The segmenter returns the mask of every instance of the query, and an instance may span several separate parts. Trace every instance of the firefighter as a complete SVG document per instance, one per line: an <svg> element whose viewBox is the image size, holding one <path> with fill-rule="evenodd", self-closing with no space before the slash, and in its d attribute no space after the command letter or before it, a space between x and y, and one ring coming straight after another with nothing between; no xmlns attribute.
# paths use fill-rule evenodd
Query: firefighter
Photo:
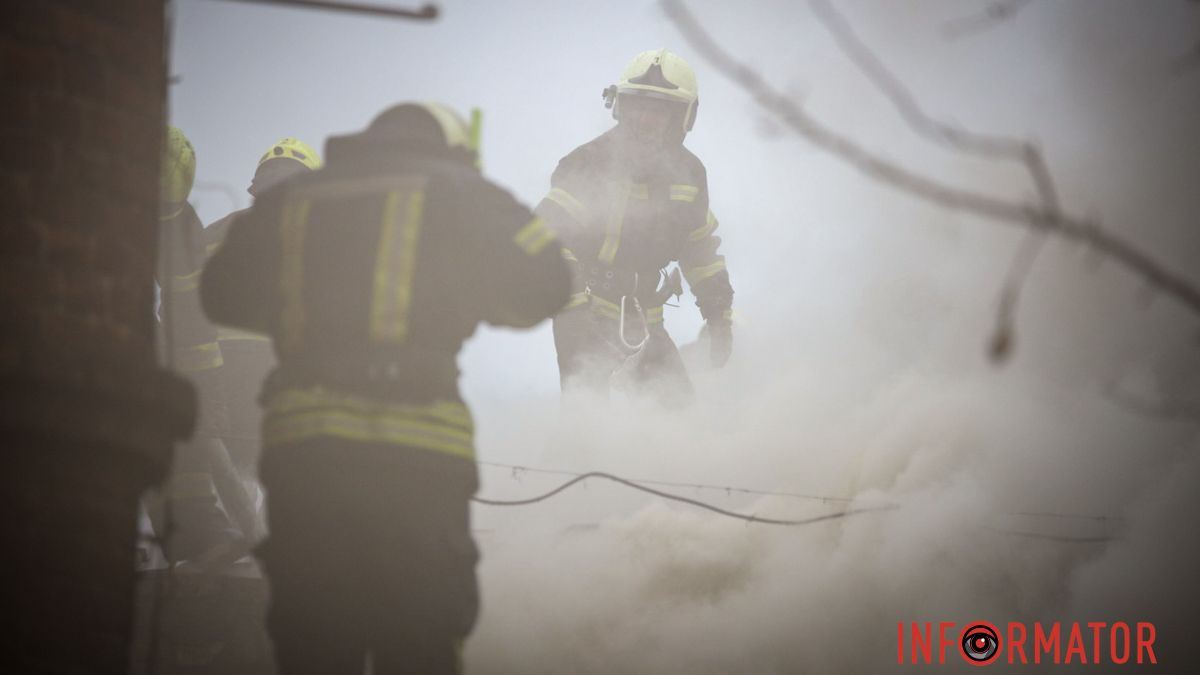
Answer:
<svg viewBox="0 0 1200 675"><path fill-rule="evenodd" d="M536 216L480 174L472 132L455 112L439 104L401 104L383 112L361 133L329 140L324 167L261 193L252 208L236 220L202 276L204 308L216 322L271 335L279 363L264 385L263 453L259 472L268 496L269 538L258 548L273 594L267 620L281 674L361 672L368 653L376 673L458 673L461 641L469 632L477 615L476 549L469 530L469 499L478 486L471 417L458 392L457 352L479 323L528 328L558 312L569 296L569 276L555 236Z"/></svg>
<svg viewBox="0 0 1200 675"><path fill-rule="evenodd" d="M228 497L230 488L241 488L231 471L228 453L220 438L227 433L228 421L220 373L224 363L214 327L206 320L199 303L199 281L205 258L204 227L188 200L195 175L196 159L193 147L179 128L167 126L161 162L159 248L157 279L161 291L160 316L160 341L168 366L188 379L197 390L198 416L193 438L177 446L171 471L162 493L147 500L147 509L158 534L169 535L163 551L172 560L222 559L234 554L246 536L227 512L244 503L229 497L223 507L218 495L223 487ZM171 524L166 522L169 509Z"/></svg>
<svg viewBox="0 0 1200 675"><path fill-rule="evenodd" d="M217 340L225 365L221 370L226 398L228 418L228 432L224 440L236 467L241 475L252 477L256 470L260 444L261 409L257 401L258 389L275 362L268 336L222 326L217 328ZM247 191L253 197L296 175L319 169L321 162L318 153L306 143L293 137L285 137L272 144L259 158L256 170ZM206 249L210 255L218 248L228 232L229 227L243 210L238 210L209 225L204 230Z"/></svg>
<svg viewBox="0 0 1200 675"><path fill-rule="evenodd" d="M627 66L618 84L605 88L603 96L617 123L615 127L563 157L552 177L552 189L538 206L538 213L560 234L573 275L573 295L565 311L555 318L553 328L563 391L581 388L607 393L612 375L620 370L669 408L683 407L693 399L693 388L678 350L663 326L663 303L682 292L678 269L666 268L677 260L704 319L712 365L722 367L730 356L732 291L724 257L718 253L717 220L710 209L705 167L682 143L695 123L699 101L695 74L681 57L664 49L642 52Z"/></svg>

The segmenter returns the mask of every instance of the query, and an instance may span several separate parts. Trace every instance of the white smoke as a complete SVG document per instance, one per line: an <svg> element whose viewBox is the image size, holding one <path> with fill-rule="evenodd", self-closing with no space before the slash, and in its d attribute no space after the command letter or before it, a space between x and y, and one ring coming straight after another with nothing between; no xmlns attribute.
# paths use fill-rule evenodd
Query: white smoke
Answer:
<svg viewBox="0 0 1200 675"><path fill-rule="evenodd" d="M608 127L598 94L636 51L662 45L681 51L699 71L702 106L688 145L705 161L736 294L735 357L723 372L695 371L700 400L688 411L667 414L621 396L589 413L559 410L550 333L482 332L462 357L466 392L479 425L479 455L486 462L845 498L844 502L679 487L665 489L727 509L780 519L801 519L854 506L898 506L799 528L746 523L593 479L537 506L475 508L484 609L466 650L468 673L876 673L894 670L897 621L1156 621L1163 671L1179 671L1191 635L1200 559L1194 521L1200 485L1196 416L1164 419L1134 411L1107 391L1134 395L1150 406L1176 400L1200 409L1200 361L1196 317L1120 268L1073 244L1050 241L1025 285L1013 362L996 369L984 358L997 292L1022 232L964 214L949 213L875 184L790 135L688 49L652 3L445 3L446 19L432 28L332 19L322 24L219 3L188 3L177 41L183 84L172 89L175 120L198 144L200 177L244 185L261 147L283 134L311 138L359 126L399 98L429 99L485 108L484 159L488 172L531 204L542 198L556 159ZM836 3L932 113L971 128L1039 141L1068 211L1090 215L1178 271L1193 273L1198 252L1200 75L1171 76L1169 64L1195 42L1190 3L1087 1L1028 3L1016 17L969 39L946 40L939 27L975 7L935 0L918 4ZM800 94L808 111L872 149L950 183L1010 199L1033 199L1022 170L966 159L912 137L878 93L849 65L801 3L688 3L723 44L782 88ZM482 496L515 499L542 492L569 478L484 465ZM700 325L688 298L666 321L678 343L688 343ZM324 36L297 50L296 35ZM284 65L263 60L264 53L287 55Z"/></svg>

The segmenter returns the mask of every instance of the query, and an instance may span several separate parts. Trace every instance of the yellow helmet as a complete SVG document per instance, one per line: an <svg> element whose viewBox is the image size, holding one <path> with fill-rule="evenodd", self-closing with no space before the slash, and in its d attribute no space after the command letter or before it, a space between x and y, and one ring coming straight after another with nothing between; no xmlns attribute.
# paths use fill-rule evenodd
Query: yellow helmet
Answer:
<svg viewBox="0 0 1200 675"><path fill-rule="evenodd" d="M321 167L321 160L318 154L312 147L300 140L292 137L285 137L273 144L261 157L258 162L258 167L269 161L278 158L288 158L298 161L310 170L315 170Z"/></svg>
<svg viewBox="0 0 1200 675"><path fill-rule="evenodd" d="M685 134L694 126L698 104L698 88L695 73L683 58L663 48L643 52L637 55L624 70L618 83L604 90L606 106L612 108L614 118L618 118L620 96L646 96L681 104L684 108L682 118L682 130Z"/></svg>
<svg viewBox="0 0 1200 675"><path fill-rule="evenodd" d="M169 211L174 211L186 201L192 189L196 170L196 159L194 149L182 131L176 127L168 125L165 134L160 162L160 200L165 207L170 207Z"/></svg>

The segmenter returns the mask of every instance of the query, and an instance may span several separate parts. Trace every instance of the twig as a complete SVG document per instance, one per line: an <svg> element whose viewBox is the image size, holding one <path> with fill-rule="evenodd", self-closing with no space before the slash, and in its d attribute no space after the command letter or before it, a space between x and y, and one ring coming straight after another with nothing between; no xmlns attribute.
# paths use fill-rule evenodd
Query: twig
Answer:
<svg viewBox="0 0 1200 675"><path fill-rule="evenodd" d="M953 39L967 35L982 32L999 24L1012 19L1033 0L999 0L990 3L980 12L948 21L944 25L942 31L947 38Z"/></svg>
<svg viewBox="0 0 1200 675"><path fill-rule="evenodd" d="M1200 407L1169 399L1157 401L1151 401L1121 390L1117 385L1113 384L1106 388L1103 393L1106 399L1115 405L1129 412L1140 416L1153 418L1169 422L1195 422L1200 420Z"/></svg>
<svg viewBox="0 0 1200 675"><path fill-rule="evenodd" d="M916 133L933 141L948 145L957 150L989 158L1013 161L1028 167L1032 175L1030 144L1005 137L983 134L963 129L935 119L924 111L913 94L887 67L856 33L846 18L827 0L811 0L810 5L815 15L829 31L841 49L859 69L890 101L904 120Z"/></svg>
<svg viewBox="0 0 1200 675"><path fill-rule="evenodd" d="M363 14L375 16L416 20L432 20L437 18L439 14L439 8L432 4L426 4L415 10L393 7L326 0L224 0L231 2L238 2L260 4L269 4L309 9L314 9Z"/></svg>
<svg viewBox="0 0 1200 675"><path fill-rule="evenodd" d="M1008 201L980 193L952 187L916 173L890 160L875 155L856 142L829 129L808 114L796 103L773 89L750 67L736 60L715 42L680 0L661 0L664 10L692 47L715 68L750 93L758 104L772 113L795 132L854 166L865 174L925 200L949 209L971 212L1003 223L1054 234L1065 239L1082 242L1115 260L1145 280L1149 285L1174 298L1193 312L1200 316L1200 291L1182 276L1158 263L1149 255L1130 243L1100 228L1097 223L1034 204Z"/></svg>
<svg viewBox="0 0 1200 675"><path fill-rule="evenodd" d="M1035 144L1010 138L968 131L935 119L925 112L914 95L855 32L848 20L827 0L811 0L810 4L816 16L826 27L844 53L886 97L913 131L919 135L962 152L992 159L1016 162L1025 168L1037 192L1043 211L1058 214L1059 204L1053 180L1040 150ZM996 322L989 344L989 357L995 363L1002 363L1011 355L1014 342L1015 316L1024 282L1028 276L1045 240L1044 232L1030 232L1023 239L1012 261L1000 294Z"/></svg>

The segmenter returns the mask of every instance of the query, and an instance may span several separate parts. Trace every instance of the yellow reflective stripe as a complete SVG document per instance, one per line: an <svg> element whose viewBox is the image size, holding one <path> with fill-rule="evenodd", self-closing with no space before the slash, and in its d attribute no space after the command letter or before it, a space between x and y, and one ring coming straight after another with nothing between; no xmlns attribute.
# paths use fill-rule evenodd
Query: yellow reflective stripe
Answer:
<svg viewBox="0 0 1200 675"><path fill-rule="evenodd" d="M619 318L620 313L620 309L619 305L595 295L589 295L592 309L597 312L610 318Z"/></svg>
<svg viewBox="0 0 1200 675"><path fill-rule="evenodd" d="M540 217L536 217L518 231L514 237L514 241L530 256L536 256L548 244L556 238L553 231L547 228Z"/></svg>
<svg viewBox="0 0 1200 675"><path fill-rule="evenodd" d="M670 200L675 201L694 202L699 192L699 188L693 185L679 184L672 184L669 189L670 195Z"/></svg>
<svg viewBox="0 0 1200 675"><path fill-rule="evenodd" d="M223 366L223 359L218 342L213 342L175 349L175 368L181 372L195 372L214 369Z"/></svg>
<svg viewBox="0 0 1200 675"><path fill-rule="evenodd" d="M564 209L571 218L582 224L585 220L585 209L582 203L567 191L561 188L555 187L547 194L546 199L555 203Z"/></svg>
<svg viewBox="0 0 1200 675"><path fill-rule="evenodd" d="M195 499L212 497L214 493L211 475L205 472L180 472L171 475L166 492L166 497L171 500Z"/></svg>
<svg viewBox="0 0 1200 675"><path fill-rule="evenodd" d="M206 254L210 255L216 251L221 246L223 242L217 241L219 242L213 242L206 245Z"/></svg>
<svg viewBox="0 0 1200 675"><path fill-rule="evenodd" d="M580 292L572 295L564 308L564 310L573 308L587 303L589 299L589 294L586 292Z"/></svg>
<svg viewBox="0 0 1200 675"><path fill-rule="evenodd" d="M218 342L248 341L265 342L269 342L270 338L267 335L221 326L217 330L217 336Z"/></svg>
<svg viewBox="0 0 1200 675"><path fill-rule="evenodd" d="M411 287L415 264L415 252L421 224L424 194L418 191L408 194L406 214L403 224L397 224L397 217L403 195L399 192L393 191L388 193L385 203L374 276L374 287L370 318L370 336L374 341L402 343L407 335L407 321L411 298Z"/></svg>
<svg viewBox="0 0 1200 675"><path fill-rule="evenodd" d="M722 314L723 319L733 322L735 318L734 312L731 308L725 310Z"/></svg>
<svg viewBox="0 0 1200 675"><path fill-rule="evenodd" d="M710 209L706 216L706 221L704 225L692 231L689 235L689 241L699 241L704 239L711 235L717 228L718 222Z"/></svg>
<svg viewBox="0 0 1200 675"><path fill-rule="evenodd" d="M709 278L726 269L726 264L724 260L719 260L711 264L702 267L692 268L685 271L685 275L690 285L703 280Z"/></svg>
<svg viewBox="0 0 1200 675"><path fill-rule="evenodd" d="M307 390L286 390L268 402L264 430L264 443L271 445L300 441L320 436L330 436L363 442L400 444L441 452L470 460L474 459L473 440L473 425L463 404L443 401L426 406L395 404L336 393L317 388Z"/></svg>
<svg viewBox="0 0 1200 675"><path fill-rule="evenodd" d="M161 215L160 213L159 221L162 222L170 221L180 215L183 211L187 204L186 201L179 205L178 209L168 215Z"/></svg>
<svg viewBox="0 0 1200 675"><path fill-rule="evenodd" d="M590 302L591 310L603 316L614 319L620 319L620 305L595 295L586 293L578 293L573 295L566 308L571 308ZM646 308L644 312L647 324L663 323L663 307L661 306ZM631 314L632 310L630 305L627 305L627 321Z"/></svg>
<svg viewBox="0 0 1200 675"><path fill-rule="evenodd" d="M319 386L303 389L287 389L274 395L266 406L269 412L283 414L340 408L361 415L421 416L467 430L473 429L473 424L469 412L463 404L444 400L425 405L400 404L331 391Z"/></svg>
<svg viewBox="0 0 1200 675"><path fill-rule="evenodd" d="M307 413L280 417L267 417L263 427L264 441L268 446L296 442L322 436L329 436L370 443L392 443L430 449L470 459L474 458L472 433L443 428L402 418L376 417L363 417L339 411L315 411Z"/></svg>
<svg viewBox="0 0 1200 675"><path fill-rule="evenodd" d="M187 292L195 290L198 288L201 272L201 270L197 270L189 274L183 275L177 275L172 277L171 290L174 292Z"/></svg>
<svg viewBox="0 0 1200 675"><path fill-rule="evenodd" d="M631 190L631 184L625 181L619 190L607 223L605 239L597 259L607 264L612 264L614 260L619 246L624 217L627 203Z"/></svg>
<svg viewBox="0 0 1200 675"><path fill-rule="evenodd" d="M562 257L566 260L573 262L578 262L578 259L573 252L568 249L564 247L561 250Z"/></svg>
<svg viewBox="0 0 1200 675"><path fill-rule="evenodd" d="M300 200L287 202L283 208L280 224L281 248L280 289L282 301L281 316L283 349L288 352L296 352L301 349L303 342L303 329L305 318L302 293L303 271L303 255L305 232L310 204L309 200Z"/></svg>

